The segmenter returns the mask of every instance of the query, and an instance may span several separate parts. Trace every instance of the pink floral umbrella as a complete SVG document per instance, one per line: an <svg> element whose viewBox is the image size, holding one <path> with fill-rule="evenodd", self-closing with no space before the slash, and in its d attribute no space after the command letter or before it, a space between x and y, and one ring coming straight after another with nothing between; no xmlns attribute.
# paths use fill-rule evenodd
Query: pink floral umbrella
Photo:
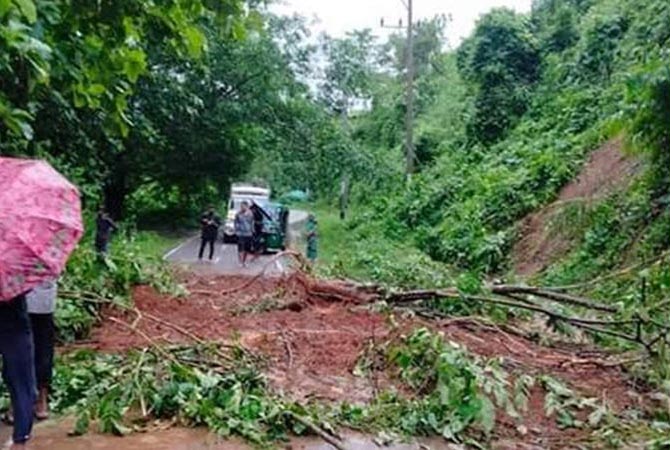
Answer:
<svg viewBox="0 0 670 450"><path fill-rule="evenodd" d="M58 276L62 271L70 254L77 244L83 233L80 199L78 189L44 161L9 158L0 158L0 301L7 301L37 286L46 280Z"/></svg>

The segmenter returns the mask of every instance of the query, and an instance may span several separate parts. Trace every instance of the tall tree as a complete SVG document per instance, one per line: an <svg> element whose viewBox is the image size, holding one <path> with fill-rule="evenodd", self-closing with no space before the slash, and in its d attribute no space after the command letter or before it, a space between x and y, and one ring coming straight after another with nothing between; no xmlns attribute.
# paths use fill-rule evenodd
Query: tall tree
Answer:
<svg viewBox="0 0 670 450"><path fill-rule="evenodd" d="M209 23L215 23L220 35L232 42L243 38L246 29L260 24L258 14L252 8L245 8L242 0L225 0L214 3L203 0L183 1L173 0L159 3L124 0L101 2L90 0L12 0L0 2L0 153L49 156L80 183L85 184L84 193L93 193L95 185L102 184L109 195L116 190L115 177L131 170L122 163L134 144L131 131L136 124L131 117L131 100L138 85L152 68L150 53L157 48L166 55L186 61L197 61L208 47L204 26ZM117 200L110 203L118 213Z"/></svg>
<svg viewBox="0 0 670 450"><path fill-rule="evenodd" d="M322 48L326 61L323 80L320 84L320 95L331 109L346 116L349 112L353 102L365 99L369 96L371 77L374 71L375 51L375 39L370 30L366 29L350 32L343 38L333 38L326 35L322 36Z"/></svg>
<svg viewBox="0 0 670 450"><path fill-rule="evenodd" d="M502 138L528 108L530 88L540 77L540 54L527 17L516 13L508 9L503 8L493 10L480 18L473 33L460 47L458 53L458 65L462 76L474 86L476 98L476 111L469 126L471 137L486 144L491 144Z"/></svg>

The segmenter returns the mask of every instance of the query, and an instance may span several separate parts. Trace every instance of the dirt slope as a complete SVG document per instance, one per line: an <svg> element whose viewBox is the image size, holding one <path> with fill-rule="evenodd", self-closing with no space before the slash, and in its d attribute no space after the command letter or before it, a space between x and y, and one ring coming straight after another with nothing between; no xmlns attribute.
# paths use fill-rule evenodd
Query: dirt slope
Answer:
<svg viewBox="0 0 670 450"><path fill-rule="evenodd" d="M549 227L552 219L565 206L578 201L591 202L605 197L612 192L626 188L631 181L639 166L639 161L622 153L622 138L616 138L607 142L599 149L591 153L580 174L571 182L562 188L556 200L551 204L523 219L520 225L520 237L513 249L512 256L515 272L521 276L528 277L540 272L570 250L572 242L565 233L549 233Z"/></svg>

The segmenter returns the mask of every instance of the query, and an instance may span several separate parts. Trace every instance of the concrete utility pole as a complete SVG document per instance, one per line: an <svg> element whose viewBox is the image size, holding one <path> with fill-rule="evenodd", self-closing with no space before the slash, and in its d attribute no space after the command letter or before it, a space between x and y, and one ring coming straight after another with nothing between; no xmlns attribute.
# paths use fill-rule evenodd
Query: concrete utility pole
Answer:
<svg viewBox="0 0 670 450"><path fill-rule="evenodd" d="M406 172L408 178L414 172L415 154L413 135L414 109L414 80L413 23L413 0L407 0L408 21L407 30L406 68L407 83L406 92Z"/></svg>
<svg viewBox="0 0 670 450"><path fill-rule="evenodd" d="M414 80L415 76L414 57L414 47L413 49L414 35L413 0L401 0L407 11L407 25L403 27L402 19L397 26L385 26L383 18L380 25L384 28L399 29L406 29L407 33L405 54L406 88L405 146L406 166L406 174L408 179L415 170L415 151L413 135L414 117Z"/></svg>

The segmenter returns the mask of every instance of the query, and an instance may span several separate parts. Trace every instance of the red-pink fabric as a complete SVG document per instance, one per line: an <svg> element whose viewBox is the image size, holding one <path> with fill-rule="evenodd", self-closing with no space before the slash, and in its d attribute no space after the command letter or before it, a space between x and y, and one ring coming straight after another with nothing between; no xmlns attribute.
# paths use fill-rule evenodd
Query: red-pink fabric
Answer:
<svg viewBox="0 0 670 450"><path fill-rule="evenodd" d="M55 278L62 272L69 256L77 244L83 233L80 198L77 188L44 161L0 157L0 301L7 301L39 285L43 280Z"/></svg>

